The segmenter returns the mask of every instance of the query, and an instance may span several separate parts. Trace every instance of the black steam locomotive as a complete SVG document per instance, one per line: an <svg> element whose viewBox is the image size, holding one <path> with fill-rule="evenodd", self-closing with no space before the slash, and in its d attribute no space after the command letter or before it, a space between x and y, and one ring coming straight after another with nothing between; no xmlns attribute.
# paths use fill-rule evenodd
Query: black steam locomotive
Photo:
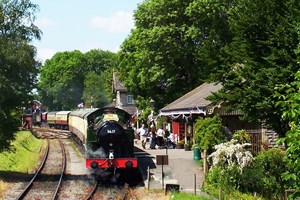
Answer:
<svg viewBox="0 0 300 200"><path fill-rule="evenodd" d="M107 107L99 109L83 109L76 111L69 112L68 120L69 130L78 137L85 147L86 157L86 166L95 177L99 180L105 181L106 180L127 180L130 176L134 176L133 173L137 172L137 159L134 155L134 132L130 125L131 116L123 110L113 107Z"/></svg>

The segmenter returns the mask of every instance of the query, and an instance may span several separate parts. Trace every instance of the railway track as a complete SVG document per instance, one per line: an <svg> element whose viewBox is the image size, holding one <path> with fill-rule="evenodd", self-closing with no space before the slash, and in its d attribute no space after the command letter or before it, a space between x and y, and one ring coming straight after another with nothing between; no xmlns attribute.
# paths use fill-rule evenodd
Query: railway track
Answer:
<svg viewBox="0 0 300 200"><path fill-rule="evenodd" d="M99 183L95 183L93 187L92 187L87 195L84 199L87 200L105 199L120 200L126 200L127 198L128 189L128 185L126 184L122 186L112 186L114 185L107 186L99 185Z"/></svg>
<svg viewBox="0 0 300 200"><path fill-rule="evenodd" d="M35 174L31 180L25 188L20 194L17 199L56 199L61 185L64 173L66 166L66 156L64 146L62 141L58 139L52 140L47 139L47 146L41 163L38 169ZM57 161L61 160L61 162Z"/></svg>
<svg viewBox="0 0 300 200"><path fill-rule="evenodd" d="M34 132L38 133L38 135L44 138L53 139L57 138L62 139L68 139L71 135L70 131L68 130L55 129L51 128L44 127L40 127L38 128L34 128L33 131Z"/></svg>

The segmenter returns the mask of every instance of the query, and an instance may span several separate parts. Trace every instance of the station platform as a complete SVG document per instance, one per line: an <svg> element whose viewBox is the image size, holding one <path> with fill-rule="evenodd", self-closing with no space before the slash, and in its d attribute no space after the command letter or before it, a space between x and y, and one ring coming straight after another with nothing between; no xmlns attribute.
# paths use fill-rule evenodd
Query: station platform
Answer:
<svg viewBox="0 0 300 200"><path fill-rule="evenodd" d="M150 149L146 144L146 150L142 146L140 140L136 140L135 143L135 154L138 159L139 168L143 178L144 182L146 188L155 189L165 189L167 184L179 185L179 190L189 193L195 193L195 187L198 195L203 194L199 188L203 185L204 175L203 170L199 164L199 160L193 160L193 151L186 151L183 149ZM161 157L166 158L166 154L168 158L168 165L161 165ZM149 177L150 182L148 179L148 169L150 170ZM164 178L162 178L162 170L164 174ZM158 162L157 158L160 160Z"/></svg>

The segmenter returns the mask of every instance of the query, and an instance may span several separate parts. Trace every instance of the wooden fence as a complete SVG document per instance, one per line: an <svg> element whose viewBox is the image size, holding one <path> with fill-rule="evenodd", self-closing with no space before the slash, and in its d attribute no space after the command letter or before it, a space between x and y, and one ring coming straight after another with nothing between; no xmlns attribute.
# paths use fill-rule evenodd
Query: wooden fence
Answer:
<svg viewBox="0 0 300 200"><path fill-rule="evenodd" d="M251 145L252 151L253 152L251 153L256 154L261 151L262 141L262 133L261 129L256 129L252 130L246 130L247 134L249 134L252 146Z"/></svg>

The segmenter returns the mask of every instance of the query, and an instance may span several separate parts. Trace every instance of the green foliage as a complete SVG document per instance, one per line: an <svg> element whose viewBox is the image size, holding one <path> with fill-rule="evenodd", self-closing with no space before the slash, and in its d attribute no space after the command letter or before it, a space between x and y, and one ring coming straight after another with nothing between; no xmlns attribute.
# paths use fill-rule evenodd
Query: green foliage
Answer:
<svg viewBox="0 0 300 200"><path fill-rule="evenodd" d="M260 200L265 199L256 195L257 196L255 196L251 194L243 193L237 190L232 190L228 191L223 189L225 188L217 188L212 185L205 183L203 188L205 192L209 193L210 195L220 199L226 199L233 200L237 199L242 200Z"/></svg>
<svg viewBox="0 0 300 200"><path fill-rule="evenodd" d="M288 146L287 151L286 149L287 155L286 159L287 165L287 170L286 172L282 174L284 180L287 181L286 188L291 188L295 189L300 190L300 155L300 131L299 124L297 128L292 128L287 134L285 140ZM298 191L295 195L295 197L299 197L300 196L300 192Z"/></svg>
<svg viewBox="0 0 300 200"><path fill-rule="evenodd" d="M29 0L1 0L0 5L0 37L4 37L12 42L20 43L24 42L27 43L35 39L40 39L42 33L34 23L35 19L35 13L39 10L38 5L34 4Z"/></svg>
<svg viewBox="0 0 300 200"><path fill-rule="evenodd" d="M217 116L215 116L211 118L208 117L204 118L200 118L196 120L195 125L195 134L194 138L195 142L199 147L201 151L206 150L208 150L209 155L213 150L213 147L216 145L226 141L226 139L223 125L220 117L216 115Z"/></svg>
<svg viewBox="0 0 300 200"><path fill-rule="evenodd" d="M22 102L27 102L32 99L30 94L35 87L40 63L35 60L36 50L30 43L33 39L40 39L41 32L34 24L35 19L34 15L38 7L27 0L20 1L18 0L2 0L0 3L0 79L0 151L7 148L10 144L10 141L14 139L14 133L20 123L20 109L23 103Z"/></svg>
<svg viewBox="0 0 300 200"><path fill-rule="evenodd" d="M294 0L283 1L277 0L269 0L262 2L258 0L241 0L237 1L219 0L202 1L194 0L183 1L177 0L154 0L144 2L140 4L134 15L136 27L122 45L120 54L120 69L123 80L127 87L135 96L139 95L146 99L153 98L157 103L157 108L161 108L166 104L171 102L183 94L199 85L208 79L215 82L221 82L225 88L212 97L213 102L223 102L233 109L242 111L246 120L254 122L264 122L283 137L288 129L287 122L281 119L282 110L274 108L278 100L274 95L274 87L279 83L290 83L293 79L292 74L296 72L299 68L297 61L297 47L299 43L298 30L300 18L300 5Z"/></svg>
<svg viewBox="0 0 300 200"><path fill-rule="evenodd" d="M239 169L236 164L235 166L231 168L227 168L225 171L222 167L214 167L208 171L210 172L205 176L205 182L211 185L216 188L222 188L222 190L227 192L227 193L232 190L238 190L239 186L240 176L240 169Z"/></svg>
<svg viewBox="0 0 300 200"><path fill-rule="evenodd" d="M116 55L108 51L96 50L92 50L84 54L77 50L69 52L57 52L51 59L47 60L41 70L39 86L39 92L42 103L50 109L48 110L71 110L77 107L77 106L83 99L87 106L90 106L92 97L93 106L96 107L105 105L108 101L112 99L111 82L112 84L112 70L116 62Z"/></svg>
<svg viewBox="0 0 300 200"><path fill-rule="evenodd" d="M130 92L136 96L139 95L145 99L153 98L156 103L156 108L162 108L165 104L169 103L183 94L198 86L204 82L210 72L215 70L213 66L206 64L210 61L217 63L216 57L217 53L208 54L201 56L201 44L205 38L195 38L192 31L200 30L195 20L188 16L187 12L193 0L152 0L141 3L134 14L136 28L132 30L131 34L123 43L121 47L120 58L120 68L122 81L125 83ZM194 16L198 21L203 17ZM210 49L208 44L207 50Z"/></svg>
<svg viewBox="0 0 300 200"><path fill-rule="evenodd" d="M83 54L80 51L76 50L71 52L59 52L55 54L52 58L47 60L41 70L40 77L39 87L39 91L43 104L51 110L70 110L78 105L81 101L83 90L83 86L84 78L87 72L85 70L85 62Z"/></svg>
<svg viewBox="0 0 300 200"><path fill-rule="evenodd" d="M98 75L94 72L89 72L86 76L84 82L84 87L83 98L82 98L86 103L86 107L97 107L99 108L104 106L108 104L108 96L105 90L108 87L105 87L106 83L106 80L109 74L110 73L104 73L104 72L100 75Z"/></svg>
<svg viewBox="0 0 300 200"><path fill-rule="evenodd" d="M240 190L248 192L256 192L267 199L274 199L278 198L283 197L284 193L284 187L285 181L281 178L281 174L286 171L286 163L284 160L285 156L285 152L279 149L272 148L265 151L260 152L257 156L253 161L250 167L245 169L242 175L241 179L241 183Z"/></svg>
<svg viewBox="0 0 300 200"><path fill-rule="evenodd" d="M184 140L181 140L177 142L177 145L184 145Z"/></svg>
<svg viewBox="0 0 300 200"><path fill-rule="evenodd" d="M169 118L165 116L161 116L159 117L158 117L156 121L157 127L160 127L160 125L163 126L164 129L164 123L166 123L170 121L170 118Z"/></svg>
<svg viewBox="0 0 300 200"><path fill-rule="evenodd" d="M20 124L20 120L17 114L13 114L12 110L9 109L7 110L0 109L0 120L1 118L0 127L0 152L2 152L4 150L9 148L10 144L10 143L14 138L14 136L16 129Z"/></svg>
<svg viewBox="0 0 300 200"><path fill-rule="evenodd" d="M290 75L295 73L299 68L295 51L299 42L296 26L300 19L299 11L300 7L299 2L292 0L285 1L277 0L269 0L265 1L255 0L240 0L232 3L227 11L225 10L224 15L228 16L228 30L232 36L232 40L221 49L221 53L223 60L219 73L215 74L214 80L222 82L224 88L219 94L215 96L215 100L221 100L234 109L239 109L245 114L245 118L249 120L263 122L268 125L283 137L288 129L287 122L281 119L282 110L274 107L278 99L274 96L275 92L274 88L278 84L291 82L294 78Z"/></svg>
<svg viewBox="0 0 300 200"><path fill-rule="evenodd" d="M242 130L238 130L237 132L233 134L233 139L234 139L238 140L239 144L240 142L241 144L250 142L250 138L251 139L249 134L247 134L247 133L243 128Z"/></svg>
<svg viewBox="0 0 300 200"><path fill-rule="evenodd" d="M287 149L286 148L287 155L286 159L287 165L287 171L283 175L284 180L288 183L286 187L300 190L300 155L300 122L299 124L300 118L299 108L300 98L299 92L300 84L300 72L295 73L295 81L290 84L280 85L276 88L277 93L276 95L281 99L277 103L278 108L285 110L282 116L285 120L289 121L290 129L287 133L285 138L282 141L286 143ZM300 196L300 192L296 195Z"/></svg>
<svg viewBox="0 0 300 200"><path fill-rule="evenodd" d="M118 66L117 55L114 53L109 51L105 51L97 49L93 49L85 53L84 56L86 60L85 66L85 70L89 72L94 72L99 75L103 72L107 70L111 70Z"/></svg>
<svg viewBox="0 0 300 200"><path fill-rule="evenodd" d="M270 149L259 153L250 165L244 168L241 174L237 165L234 167L229 168L225 168L222 166L212 167L205 178L205 182L212 188L221 188L224 193L231 193L231 191L238 191L242 193L256 193L260 196L266 199L273 199L282 198L284 194L284 182L281 177L281 175L286 169L286 162L284 161L285 153L278 149Z"/></svg>

